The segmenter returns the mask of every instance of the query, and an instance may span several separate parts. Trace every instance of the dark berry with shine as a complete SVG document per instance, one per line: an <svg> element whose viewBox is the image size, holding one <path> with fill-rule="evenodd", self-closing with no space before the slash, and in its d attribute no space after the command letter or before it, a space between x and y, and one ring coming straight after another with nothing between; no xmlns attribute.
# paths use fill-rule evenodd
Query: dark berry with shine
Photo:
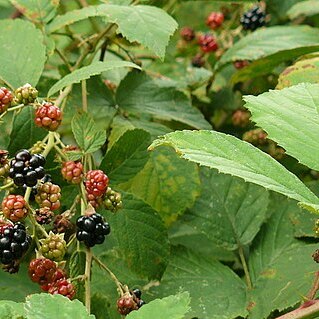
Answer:
<svg viewBox="0 0 319 319"><path fill-rule="evenodd" d="M258 6L254 6L252 9L243 14L243 15L240 20L241 25L242 25L244 30L249 30L253 31L265 25L266 23L266 15L264 11Z"/></svg>

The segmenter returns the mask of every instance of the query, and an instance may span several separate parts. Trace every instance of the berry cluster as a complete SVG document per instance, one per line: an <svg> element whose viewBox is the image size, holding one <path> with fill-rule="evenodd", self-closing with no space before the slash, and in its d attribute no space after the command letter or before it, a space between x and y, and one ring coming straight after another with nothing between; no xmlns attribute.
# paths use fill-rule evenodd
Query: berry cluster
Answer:
<svg viewBox="0 0 319 319"><path fill-rule="evenodd" d="M77 219L76 226L77 224L77 231L76 236L79 241L83 241L87 247L92 247L97 244L101 244L105 241L105 236L110 233L110 227L108 223L104 221L102 215L95 213L91 215L81 216Z"/></svg>
<svg viewBox="0 0 319 319"><path fill-rule="evenodd" d="M224 14L220 12L211 12L209 16L207 17L206 21L206 25L209 26L210 29L214 30L218 28L223 24L224 20Z"/></svg>
<svg viewBox="0 0 319 319"><path fill-rule="evenodd" d="M19 221L23 219L27 216L28 212L28 209L27 204L22 195L9 195L3 199L2 204L2 210L3 214L5 217L13 222L15 222Z"/></svg>
<svg viewBox="0 0 319 319"><path fill-rule="evenodd" d="M188 42L192 41L194 40L196 36L195 32L192 28L188 27L185 27L181 29L180 34L183 40L187 41Z"/></svg>
<svg viewBox="0 0 319 319"><path fill-rule="evenodd" d="M245 132L243 136L243 140L252 144L256 146L263 145L265 145L267 142L267 133L261 129L260 128L256 128L258 129L255 129Z"/></svg>
<svg viewBox="0 0 319 319"><path fill-rule="evenodd" d="M142 292L138 289L134 289L134 290L129 292L125 294L117 300L117 308L118 312L122 315L128 315L129 313L142 307L145 303L141 298Z"/></svg>
<svg viewBox="0 0 319 319"><path fill-rule="evenodd" d="M217 50L218 48L218 44L215 37L213 35L209 34L203 34L198 37L198 43L200 47L201 50L205 53L213 52Z"/></svg>
<svg viewBox="0 0 319 319"><path fill-rule="evenodd" d="M20 150L11 161L10 164L9 176L13 179L14 184L18 186L25 186L32 187L36 185L38 180L41 179L45 176L45 172L43 167L45 164L45 159L42 155L38 154L33 155L27 150Z"/></svg>
<svg viewBox="0 0 319 319"><path fill-rule="evenodd" d="M97 207L102 198L106 192L108 186L109 180L107 176L103 171L99 170L91 170L89 171L88 171L85 178L85 182L84 182L87 195L87 198L89 202L93 207Z"/></svg>
<svg viewBox="0 0 319 319"><path fill-rule="evenodd" d="M15 102L18 104L22 104L27 105L34 102L37 99L38 93L37 89L33 87L29 84L28 83L21 87L20 87L16 90L15 91Z"/></svg>
<svg viewBox="0 0 319 319"><path fill-rule="evenodd" d="M40 250L43 256L50 259L59 262L57 261L62 261L67 249L66 243L64 239L64 234L55 234L52 232L50 232L48 237L44 239L40 240L41 245L41 249Z"/></svg>
<svg viewBox="0 0 319 319"><path fill-rule="evenodd" d="M106 192L105 195L103 203L104 203L104 207L108 210L114 212L122 208L122 205L121 194L111 189L111 187L108 187Z"/></svg>
<svg viewBox="0 0 319 319"><path fill-rule="evenodd" d="M31 243L32 239L27 233L24 225L20 223L16 223L15 225L8 225L4 228L0 234L0 257L1 263L7 265L11 264L15 261L19 260L27 251Z"/></svg>
<svg viewBox="0 0 319 319"><path fill-rule="evenodd" d="M54 214L51 210L51 209L47 207L43 207L39 209L36 209L35 212L35 216L37 223L39 223L41 225L52 223L51 222L54 216Z"/></svg>
<svg viewBox="0 0 319 319"><path fill-rule="evenodd" d="M13 97L12 92L8 90L8 89L4 87L0 87L0 114L4 113L8 108L10 106L13 99Z"/></svg>
<svg viewBox="0 0 319 319"><path fill-rule="evenodd" d="M83 166L81 162L67 161L68 162L63 162L62 165L61 173L64 179L70 183L74 184L78 184L81 183L83 176Z"/></svg>
<svg viewBox="0 0 319 319"><path fill-rule="evenodd" d="M264 26L266 22L266 15L264 11L258 6L254 6L252 9L243 14L243 15L240 20L240 22L242 25L244 30L249 30L253 31L260 27Z"/></svg>
<svg viewBox="0 0 319 319"><path fill-rule="evenodd" d="M44 102L42 105L37 108L35 115L35 124L40 127L42 127L50 131L56 131L59 126L62 120L62 113L60 109L56 106L53 104L49 102Z"/></svg>
<svg viewBox="0 0 319 319"><path fill-rule="evenodd" d="M0 177L7 177L7 176L9 172L10 167L8 159L8 151L4 150L0 150Z"/></svg>
<svg viewBox="0 0 319 319"><path fill-rule="evenodd" d="M42 290L47 291L51 294L60 294L67 297L71 300L75 295L75 288L73 284L67 279L65 274L63 270L57 267L56 263L49 259L45 258L38 258L30 261L28 273L32 281L37 283L41 286Z"/></svg>
<svg viewBox="0 0 319 319"><path fill-rule="evenodd" d="M36 202L40 205L41 208L46 207L53 211L59 209L60 207L61 190L59 186L54 184L51 182L46 182L44 183L39 185L37 193L35 197Z"/></svg>
<svg viewBox="0 0 319 319"><path fill-rule="evenodd" d="M249 111L241 109L237 109L232 115L232 122L234 126L242 127L246 127L249 123L250 121L250 117L251 115Z"/></svg>

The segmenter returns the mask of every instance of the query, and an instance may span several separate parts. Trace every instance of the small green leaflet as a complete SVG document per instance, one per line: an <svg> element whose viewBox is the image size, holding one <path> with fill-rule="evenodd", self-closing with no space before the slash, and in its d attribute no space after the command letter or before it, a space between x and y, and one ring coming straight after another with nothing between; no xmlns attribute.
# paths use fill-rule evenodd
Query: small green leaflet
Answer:
<svg viewBox="0 0 319 319"><path fill-rule="evenodd" d="M73 118L71 124L73 134L77 143L84 153L92 153L99 149L104 143L106 139L106 135L105 131L101 130L100 131L96 130L94 121L91 116L87 113L81 113L83 114L77 113Z"/></svg>

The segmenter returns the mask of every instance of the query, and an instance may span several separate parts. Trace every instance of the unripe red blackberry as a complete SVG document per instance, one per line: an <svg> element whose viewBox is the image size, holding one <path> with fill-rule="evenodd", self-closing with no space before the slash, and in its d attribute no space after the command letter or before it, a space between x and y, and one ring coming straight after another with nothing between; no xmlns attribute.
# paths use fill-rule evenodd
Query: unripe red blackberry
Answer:
<svg viewBox="0 0 319 319"><path fill-rule="evenodd" d="M224 14L220 12L211 12L209 16L207 17L206 21L206 25L209 26L210 29L214 30L218 28L223 24L224 20Z"/></svg>
<svg viewBox="0 0 319 319"><path fill-rule="evenodd" d="M34 259L29 263L28 273L32 281L37 283L41 285L44 285L49 283L52 282L52 279L55 273L57 268L56 263L49 259L45 258L36 258L38 259Z"/></svg>
<svg viewBox="0 0 319 319"><path fill-rule="evenodd" d="M60 109L56 106L49 102L45 102L40 106L38 107L35 113L35 123L37 126L45 128L50 131L56 131L59 126L62 120L62 113Z"/></svg>
<svg viewBox="0 0 319 319"><path fill-rule="evenodd" d="M91 215L81 216L78 218L76 224L78 229L76 235L77 239L84 242L87 247L92 247L97 244L101 244L104 242L105 238L110 232L110 227L108 223L104 221L103 217L99 214L96 213Z"/></svg>
<svg viewBox="0 0 319 319"><path fill-rule="evenodd" d="M261 129L260 128L256 128L258 129L255 129L245 132L243 136L243 140L252 144L256 146L265 145L267 142L267 133Z"/></svg>
<svg viewBox="0 0 319 319"><path fill-rule="evenodd" d="M2 207L3 215L8 219L14 222L20 221L26 217L28 213L28 209L27 204L22 195L9 195L3 199L2 203Z"/></svg>
<svg viewBox="0 0 319 319"><path fill-rule="evenodd" d="M209 34L203 34L198 37L198 43L202 51L206 53L212 52L217 50L218 48L218 44L214 36L213 36Z"/></svg>
<svg viewBox="0 0 319 319"><path fill-rule="evenodd" d="M244 30L249 30L253 31L265 25L266 23L266 15L264 11L258 6L254 6L251 10L248 11L241 17L240 22L242 25Z"/></svg>
<svg viewBox="0 0 319 319"><path fill-rule="evenodd" d="M41 208L46 207L53 211L59 209L60 207L61 190L59 186L54 184L51 182L45 182L47 183L40 184L38 188L38 192L36 196L35 197L36 202L40 205Z"/></svg>
<svg viewBox="0 0 319 319"><path fill-rule="evenodd" d="M111 211L114 212L122 208L123 204L122 206L121 194L111 189L111 187L108 187L103 201L104 206L106 209Z"/></svg>
<svg viewBox="0 0 319 319"><path fill-rule="evenodd" d="M118 312L122 315L128 315L131 311L136 310L140 309L139 308L137 304L131 295L128 294L121 297L117 300L117 308Z"/></svg>
<svg viewBox="0 0 319 319"><path fill-rule="evenodd" d="M28 249L30 245L32 240L30 236L26 232L25 226L20 223L16 223L13 227L7 227L0 235L0 255L1 263L8 265L12 265L13 261L18 260L25 254Z"/></svg>
<svg viewBox="0 0 319 319"><path fill-rule="evenodd" d="M47 258L58 262L63 260L63 258L66 252L67 247L64 238L64 234L55 234L52 232L50 232L48 237L44 239L40 240L41 246L40 250L43 256Z"/></svg>
<svg viewBox="0 0 319 319"><path fill-rule="evenodd" d="M73 184L80 184L83 178L83 166L81 162L67 161L68 162L63 162L62 165L61 173L64 179Z"/></svg>
<svg viewBox="0 0 319 319"><path fill-rule="evenodd" d="M246 110L239 109L235 111L232 116L232 122L234 126L238 126L243 128L247 126L249 124L250 120L250 116L251 116L250 112Z"/></svg>
<svg viewBox="0 0 319 319"><path fill-rule="evenodd" d="M247 60L237 60L239 61L235 61L233 64L236 69L238 69L238 70L243 68L249 65L251 63Z"/></svg>
<svg viewBox="0 0 319 319"><path fill-rule="evenodd" d="M10 162L10 168L9 175L13 180L14 184L17 186L24 186L32 187L36 185L38 180L43 178L45 176L45 172L43 167L45 164L45 159L42 155L38 154L33 155L27 150L20 150Z"/></svg>
<svg viewBox="0 0 319 319"><path fill-rule="evenodd" d="M56 268L56 269L51 279L51 281L43 285L41 285L41 288L42 290L47 292L57 281L63 279L67 279L67 278L66 274L64 270L60 268Z"/></svg>
<svg viewBox="0 0 319 319"><path fill-rule="evenodd" d="M54 213L50 210L51 209L47 207L43 207L39 209L36 209L35 214L35 218L37 222L41 225L48 224L51 222L54 217Z"/></svg>
<svg viewBox="0 0 319 319"><path fill-rule="evenodd" d="M195 32L192 28L188 27L183 27L180 32L180 34L183 40L184 40L188 42L189 42L195 39Z"/></svg>
<svg viewBox="0 0 319 319"><path fill-rule="evenodd" d="M278 146L278 144L271 140L268 140L268 146L267 153L271 156L277 160L282 160L285 156L286 155L285 151L282 147Z"/></svg>
<svg viewBox="0 0 319 319"><path fill-rule="evenodd" d="M85 184L85 188L88 195L92 195L95 197L93 198L98 198L102 197L105 193L108 186L109 180L107 176L103 171L99 170L91 170L87 172L84 184Z"/></svg>
<svg viewBox="0 0 319 319"><path fill-rule="evenodd" d="M71 299L75 296L76 291L74 286L71 282L66 279L60 279L52 284L47 292L54 295L55 294L59 294Z"/></svg>
<svg viewBox="0 0 319 319"><path fill-rule="evenodd" d="M4 87L0 87L0 114L4 113L8 108L10 106L13 99L13 97L12 92L8 90L8 89Z"/></svg>
<svg viewBox="0 0 319 319"><path fill-rule="evenodd" d="M33 87L29 84L28 83L23 86L15 90L15 102L18 104L22 104L27 105L34 102L36 99L38 95L38 91Z"/></svg>

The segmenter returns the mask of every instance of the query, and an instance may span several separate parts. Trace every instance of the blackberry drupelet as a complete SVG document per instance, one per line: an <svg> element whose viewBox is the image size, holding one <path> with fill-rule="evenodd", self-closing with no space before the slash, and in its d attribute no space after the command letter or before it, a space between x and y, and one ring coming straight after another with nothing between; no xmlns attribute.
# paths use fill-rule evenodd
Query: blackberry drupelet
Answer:
<svg viewBox="0 0 319 319"><path fill-rule="evenodd" d="M252 9L243 14L243 15L240 20L240 22L242 25L244 30L249 30L253 31L265 25L266 23L266 15L264 11L258 6L254 6Z"/></svg>

